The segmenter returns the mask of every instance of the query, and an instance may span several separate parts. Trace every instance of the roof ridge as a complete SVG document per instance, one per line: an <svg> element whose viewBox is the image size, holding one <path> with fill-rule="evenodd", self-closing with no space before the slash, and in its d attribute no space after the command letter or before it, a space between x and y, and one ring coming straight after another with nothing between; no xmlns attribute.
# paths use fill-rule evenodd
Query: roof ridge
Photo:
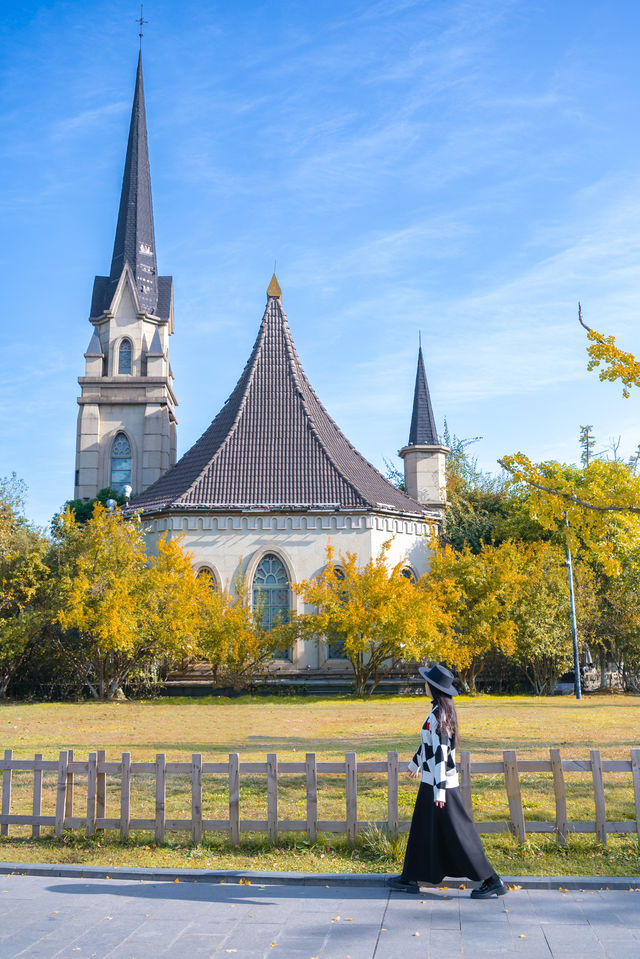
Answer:
<svg viewBox="0 0 640 959"><path fill-rule="evenodd" d="M266 307L258 334L251 353L239 379L223 407L231 400L236 389L245 379L239 403L231 425L227 431L225 436L211 458L207 460L204 466L187 487L180 495L181 499L194 488L206 472L228 444L236 430L242 413L246 404L250 386L255 374L259 352L259 348L263 341L266 333L266 321L267 313L271 300ZM251 368L248 375L246 371Z"/></svg>
<svg viewBox="0 0 640 959"><path fill-rule="evenodd" d="M298 367L296 374L300 372L304 383L318 406L337 434L346 444L359 460L363 462L371 469L398 494L407 499L411 505L420 506L417 502L410 497L406 492L394 486L380 472L353 444L341 430L320 399L305 373L287 323L286 331L294 357ZM338 464L316 427L314 418L306 403L303 403L303 408L327 456L336 470L343 479L354 491L357 496L364 502L366 501L362 494L345 473L344 469ZM372 505L386 505L381 503Z"/></svg>
<svg viewBox="0 0 640 959"><path fill-rule="evenodd" d="M327 458L340 477L349 487L355 496L366 505L366 501L351 479L346 475L344 471L336 462L319 431L312 413L305 402L302 393L302 384L307 385L313 394L321 409L330 420L333 425L337 427L315 394L305 373L291 334L284 308L279 304L284 323L285 342L292 355L293 365L293 374L302 398L302 409L312 432Z"/></svg>

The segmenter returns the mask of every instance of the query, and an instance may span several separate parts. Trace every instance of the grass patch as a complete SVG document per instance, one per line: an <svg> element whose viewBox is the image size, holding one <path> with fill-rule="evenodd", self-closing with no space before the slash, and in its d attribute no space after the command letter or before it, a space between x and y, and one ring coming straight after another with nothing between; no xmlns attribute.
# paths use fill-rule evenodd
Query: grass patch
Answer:
<svg viewBox="0 0 640 959"><path fill-rule="evenodd" d="M356 750L359 759L384 759L388 750L397 750L403 760L413 753L428 704L423 697L377 697L371 701L342 697L245 697L230 699L166 699L142 702L48 704L0 703L0 749L13 748L15 757L32 758L36 751L55 759L59 750L73 748L77 759L103 747L109 760L117 760L123 751L131 752L133 761L151 760L162 751L169 761L183 761L200 751L207 761L226 761L229 752L239 752L241 761L264 761L267 752L276 752L281 761L298 761L314 751L318 760L342 760L346 751ZM156 846L148 832L136 833L125 843L109 832L87 840L77 830L57 840L45 829L41 838L32 840L29 827L11 827L9 837L0 837L0 858L11 861L72 862L118 865L334 871L397 871L401 865L405 839L392 844L383 833L368 832L352 847L339 837L322 837L311 847L303 837L288 834L273 848L264 837L244 835L237 850L221 834L206 835L203 846L193 847L187 834L170 833L166 845ZM579 702L569 697L483 696L458 698L463 748L469 749L473 760L500 760L503 748L516 748L521 759L548 758L550 746L560 746L564 758L588 759L590 748L600 748L604 758L628 759L630 747L640 745L635 732L640 728L640 696L590 696ZM520 847L510 835L484 836L486 848L497 869L506 873L628 875L640 873L637 838L613 835L603 849L592 836L576 835L562 848L549 836L536 835ZM504 820L509 816L503 776L473 776L474 812L477 820ZM526 820L554 820L555 812L551 773L523 774L522 789ZM369 822L386 817L386 781L380 774L358 776L358 818ZM631 774L604 774L608 819L635 819ZM568 819L593 820L594 804L590 773L567 773ZM282 774L279 780L279 818L305 819L305 776ZM320 819L345 819L344 776L318 776ZM241 776L241 818L266 819L266 792L264 776ZM204 776L203 817L227 818L228 800L226 776ZM167 817L190 817L190 779L184 775L167 778ZM133 780L131 817L153 817L155 785L153 776ZM30 813L32 774L14 772L12 786L12 812ZM410 819L417 786L402 778L399 785L400 818ZM55 774L44 774L43 813L52 816L55 806ZM107 815L119 816L119 778L108 776ZM76 777L76 815L82 815L86 800L86 778Z"/></svg>

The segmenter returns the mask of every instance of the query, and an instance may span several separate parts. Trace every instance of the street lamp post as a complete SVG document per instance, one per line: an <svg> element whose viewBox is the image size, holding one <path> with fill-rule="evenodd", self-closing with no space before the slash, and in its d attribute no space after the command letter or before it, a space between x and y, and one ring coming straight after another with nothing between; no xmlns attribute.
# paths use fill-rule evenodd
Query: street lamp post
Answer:
<svg viewBox="0 0 640 959"><path fill-rule="evenodd" d="M568 575L570 600L570 608L573 645L574 675L574 687L576 699L581 700L582 696L581 680L580 676L577 628L575 605L573 573L572 558L570 547L566 538L566 563ZM568 526L568 520L565 513L565 526Z"/></svg>

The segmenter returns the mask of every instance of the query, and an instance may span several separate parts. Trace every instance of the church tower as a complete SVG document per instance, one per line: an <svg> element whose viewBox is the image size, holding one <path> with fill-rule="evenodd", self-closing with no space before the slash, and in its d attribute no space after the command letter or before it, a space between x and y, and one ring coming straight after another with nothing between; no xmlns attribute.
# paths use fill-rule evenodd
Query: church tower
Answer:
<svg viewBox="0 0 640 959"><path fill-rule="evenodd" d="M448 448L440 443L437 432L426 375L421 345L419 349L411 425L408 445L399 451L399 456L404 459L405 487L408 495L426 507L428 514L443 523L446 504L446 482L445 465Z"/></svg>
<svg viewBox="0 0 640 959"><path fill-rule="evenodd" d="M156 258L141 56L139 57L116 233L109 276L95 276L90 316L94 328L85 357L85 375L79 378L80 387L75 476L75 498L87 501L107 486L120 493L127 485L138 495L159 479L176 461L176 401L169 359L169 335L173 333L173 296L172 277L157 275Z"/></svg>

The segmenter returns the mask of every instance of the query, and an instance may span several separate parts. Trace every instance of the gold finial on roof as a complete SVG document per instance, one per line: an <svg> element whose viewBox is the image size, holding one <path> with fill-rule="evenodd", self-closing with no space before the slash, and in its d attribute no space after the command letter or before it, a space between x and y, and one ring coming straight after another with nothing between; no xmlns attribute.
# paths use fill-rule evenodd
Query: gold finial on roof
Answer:
<svg viewBox="0 0 640 959"><path fill-rule="evenodd" d="M282 295L281 289L277 280L276 276L274 272L267 291L267 296L281 299Z"/></svg>

